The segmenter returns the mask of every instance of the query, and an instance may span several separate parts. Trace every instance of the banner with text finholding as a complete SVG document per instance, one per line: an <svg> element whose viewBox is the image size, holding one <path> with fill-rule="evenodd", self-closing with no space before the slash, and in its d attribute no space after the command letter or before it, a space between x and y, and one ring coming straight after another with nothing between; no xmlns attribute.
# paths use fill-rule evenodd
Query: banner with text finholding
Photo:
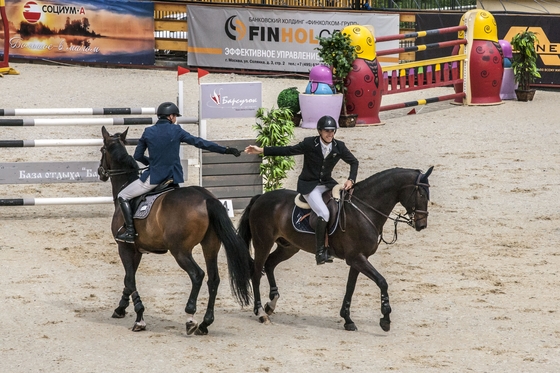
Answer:
<svg viewBox="0 0 560 373"><path fill-rule="evenodd" d="M399 33L399 14L378 14L373 12L355 13L298 11L271 9L231 8L221 8L208 6L188 5L189 38L188 57L188 65L221 68L308 73L311 68L321 62L316 49L319 45L317 37L327 37L349 25L373 25L376 35L394 35ZM380 50L398 48L398 41L380 44ZM398 63L398 56L394 56L394 63Z"/></svg>

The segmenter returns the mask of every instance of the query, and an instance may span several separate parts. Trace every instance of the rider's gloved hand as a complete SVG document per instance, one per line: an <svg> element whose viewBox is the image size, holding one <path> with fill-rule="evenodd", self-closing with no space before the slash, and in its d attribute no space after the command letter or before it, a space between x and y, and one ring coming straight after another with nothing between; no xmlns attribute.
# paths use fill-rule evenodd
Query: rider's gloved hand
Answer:
<svg viewBox="0 0 560 373"><path fill-rule="evenodd" d="M239 157L241 154L241 153L237 148L227 147L226 146L225 154L231 154L235 156L235 157Z"/></svg>

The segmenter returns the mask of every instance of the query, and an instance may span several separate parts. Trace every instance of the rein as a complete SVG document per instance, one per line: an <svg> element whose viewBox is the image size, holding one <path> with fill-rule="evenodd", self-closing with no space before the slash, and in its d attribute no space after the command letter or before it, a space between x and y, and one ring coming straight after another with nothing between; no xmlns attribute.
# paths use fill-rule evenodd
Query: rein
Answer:
<svg viewBox="0 0 560 373"><path fill-rule="evenodd" d="M379 237L378 243L383 242L389 245L393 244L397 241L398 237L398 233L397 228L398 223L403 222L412 227L414 226L413 219L407 217L401 214L397 214L396 219L380 211L362 200L351 194L348 200L344 201L348 203L364 216L364 217L376 231ZM366 207L394 222L394 231L392 240L390 242L386 241L383 237L383 232L379 230L368 216L356 204L352 202L352 198L364 205Z"/></svg>
<svg viewBox="0 0 560 373"><path fill-rule="evenodd" d="M346 190L342 190L341 197L344 202L348 203L360 213L376 231L379 237L378 243L383 242L389 245L394 244L397 240L398 236L397 227L398 223L403 222L412 227L414 227L414 217L417 212L428 215L428 211L413 209L411 219L405 215L399 214L398 213L396 219L380 211L352 194L354 193L352 188L348 194L349 198L345 199ZM389 242L383 238L383 232L379 230L373 222L362 209L359 208L352 200L352 198L376 213L394 222L394 231L392 240ZM413 194L418 191L419 187L424 187L428 188L429 184L420 182L423 173L420 173L414 185L406 185L400 188L400 190L412 186L416 187L408 198L411 199ZM345 232L346 223L341 220L341 231ZM342 212L344 217L346 216L346 212L342 204Z"/></svg>
<svg viewBox="0 0 560 373"><path fill-rule="evenodd" d="M98 169L98 173L106 177L110 177L115 176L132 173L133 173L137 170L131 169L125 169L107 170L102 166L101 165ZM140 171L145 169L148 167L141 169L138 170L140 174Z"/></svg>

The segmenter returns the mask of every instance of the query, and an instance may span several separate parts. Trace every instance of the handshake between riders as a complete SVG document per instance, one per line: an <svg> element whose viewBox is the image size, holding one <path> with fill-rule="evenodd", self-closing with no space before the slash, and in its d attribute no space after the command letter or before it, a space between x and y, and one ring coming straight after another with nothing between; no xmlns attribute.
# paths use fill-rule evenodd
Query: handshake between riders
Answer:
<svg viewBox="0 0 560 373"><path fill-rule="evenodd" d="M242 154L237 148L225 147L218 144L190 134L179 126L175 125L177 118L181 116L178 108L173 102L163 102L157 109L158 121L153 125L145 129L138 143L133 156L135 160L149 167L141 174L139 178L131 183L118 194L118 199L124 219L125 229L114 238L118 241L128 243L134 243L136 235L133 223L133 213L129 202L133 198L146 193L155 188L161 183L172 179L174 184L184 183L184 177L180 159L180 144L185 143L209 151L222 154L230 154L238 157ZM147 149L149 156L145 155Z"/></svg>

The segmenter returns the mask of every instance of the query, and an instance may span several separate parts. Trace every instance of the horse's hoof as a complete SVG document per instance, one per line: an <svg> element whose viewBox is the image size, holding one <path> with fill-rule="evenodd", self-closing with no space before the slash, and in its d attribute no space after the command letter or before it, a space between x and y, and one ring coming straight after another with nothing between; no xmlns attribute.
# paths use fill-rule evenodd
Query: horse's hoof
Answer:
<svg viewBox="0 0 560 373"><path fill-rule="evenodd" d="M383 331L387 332L390 331L390 322L389 320L385 320L385 318L381 318L380 321L380 327L381 327Z"/></svg>
<svg viewBox="0 0 560 373"><path fill-rule="evenodd" d="M186 331L187 335L191 335L198 330L198 323L195 321L188 321L186 324Z"/></svg>
<svg viewBox="0 0 560 373"><path fill-rule="evenodd" d="M274 313L274 309L271 307L270 306L268 302L265 305L265 310L266 314L270 316L271 315Z"/></svg>
<svg viewBox="0 0 560 373"><path fill-rule="evenodd" d="M260 318L259 316L259 321L264 324L267 325L271 324L271 323L270 319L266 316L261 316Z"/></svg>
<svg viewBox="0 0 560 373"><path fill-rule="evenodd" d="M195 335L207 335L208 333L208 328L201 324L196 330L195 333Z"/></svg>
<svg viewBox="0 0 560 373"><path fill-rule="evenodd" d="M344 324L344 326L345 330L350 331L357 331L358 329L354 323L353 322L351 323Z"/></svg>
<svg viewBox="0 0 560 373"><path fill-rule="evenodd" d="M139 322L135 323L131 330L134 332L137 332L146 330L146 326L145 322Z"/></svg>
<svg viewBox="0 0 560 373"><path fill-rule="evenodd" d="M112 313L112 318L124 318L126 314L126 312L125 312L121 314L119 313L115 310L113 314Z"/></svg>

